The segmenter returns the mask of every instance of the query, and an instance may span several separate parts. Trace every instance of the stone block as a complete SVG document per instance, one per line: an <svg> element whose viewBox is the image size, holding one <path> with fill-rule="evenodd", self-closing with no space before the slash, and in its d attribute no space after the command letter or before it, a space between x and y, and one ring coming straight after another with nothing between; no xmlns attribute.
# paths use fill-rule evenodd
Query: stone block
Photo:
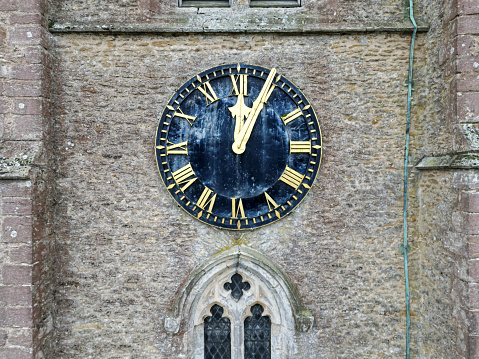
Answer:
<svg viewBox="0 0 479 359"><path fill-rule="evenodd" d="M457 18L457 33L460 34L479 34L479 15L468 15L466 16L462 16Z"/></svg>
<svg viewBox="0 0 479 359"><path fill-rule="evenodd" d="M17 348L0 348L0 359L33 359L33 354L29 351Z"/></svg>
<svg viewBox="0 0 479 359"><path fill-rule="evenodd" d="M464 225L465 225L464 231L466 234L477 235L479 234L479 213L466 213L465 216L466 220Z"/></svg>
<svg viewBox="0 0 479 359"><path fill-rule="evenodd" d="M32 186L30 181L7 181L9 182L4 182L0 184L0 192L3 197L30 197L32 193Z"/></svg>
<svg viewBox="0 0 479 359"><path fill-rule="evenodd" d="M476 93L464 93L460 94L457 98L457 116L459 122L479 122L479 93L475 92Z"/></svg>
<svg viewBox="0 0 479 359"><path fill-rule="evenodd" d="M10 23L13 24L42 24L42 26L45 22L45 18L39 13L28 14L18 13L13 13L10 17Z"/></svg>
<svg viewBox="0 0 479 359"><path fill-rule="evenodd" d="M32 330L30 329L14 329L10 331L8 339L9 344L17 346L30 347L32 344Z"/></svg>
<svg viewBox="0 0 479 359"><path fill-rule="evenodd" d="M473 259L475 258L479 258L479 236L468 236L468 246L469 258Z"/></svg>
<svg viewBox="0 0 479 359"><path fill-rule="evenodd" d="M462 211L466 212L477 213L479 212L479 192L462 192L461 197L461 203Z"/></svg>
<svg viewBox="0 0 479 359"><path fill-rule="evenodd" d="M3 11L13 11L18 9L18 0L0 0L0 9Z"/></svg>
<svg viewBox="0 0 479 359"><path fill-rule="evenodd" d="M23 98L19 99L15 99L12 113L26 115L42 115L43 111L43 100L40 98Z"/></svg>
<svg viewBox="0 0 479 359"><path fill-rule="evenodd" d="M473 37L469 35L461 35L457 37L457 51L458 55L468 54L470 50L472 45L473 45L474 41Z"/></svg>
<svg viewBox="0 0 479 359"><path fill-rule="evenodd" d="M49 43L47 34L46 30L39 25L37 26L28 26L18 25L13 27L8 33L7 41L13 44L24 45L41 45L47 48Z"/></svg>
<svg viewBox="0 0 479 359"><path fill-rule="evenodd" d="M479 7L477 1L478 0L457 0L458 13L462 15L464 15L479 14Z"/></svg>
<svg viewBox="0 0 479 359"><path fill-rule="evenodd" d="M479 213L468 213L466 216L466 226L465 230L467 234L475 235L479 234Z"/></svg>
<svg viewBox="0 0 479 359"><path fill-rule="evenodd" d="M4 217L3 223L2 234L2 239L4 242L17 243L32 243L32 218L28 216L23 217Z"/></svg>
<svg viewBox="0 0 479 359"><path fill-rule="evenodd" d="M2 207L3 215L32 215L32 203L31 199L21 198L5 197L7 198L2 198Z"/></svg>
<svg viewBox="0 0 479 359"><path fill-rule="evenodd" d="M0 286L0 304L3 306L32 306L32 291L30 286Z"/></svg>
<svg viewBox="0 0 479 359"><path fill-rule="evenodd" d="M471 311L469 313L469 333L472 334L479 334L479 312Z"/></svg>
<svg viewBox="0 0 479 359"><path fill-rule="evenodd" d="M18 81L10 81L5 84L5 95L9 97L41 97L44 93L44 89L40 81L16 80Z"/></svg>
<svg viewBox="0 0 479 359"><path fill-rule="evenodd" d="M469 56L459 57L457 60L457 71L463 73L473 72L474 71L479 72L479 56L471 55Z"/></svg>
<svg viewBox="0 0 479 359"><path fill-rule="evenodd" d="M17 307L13 308L8 306L5 310L5 316L4 325L7 326L25 328L32 328L32 311L31 307Z"/></svg>
<svg viewBox="0 0 479 359"><path fill-rule="evenodd" d="M25 115L23 116L13 116L12 119L14 121L8 121L5 126L5 134L9 136L10 139L21 140L39 140L43 138L43 129L44 118L40 115Z"/></svg>
<svg viewBox="0 0 479 359"><path fill-rule="evenodd" d="M31 284L32 272L32 266L10 265L4 265L2 273L3 280L3 284L8 285L14 285Z"/></svg>
<svg viewBox="0 0 479 359"><path fill-rule="evenodd" d="M35 12L44 13L45 11L45 0L22 0L19 2L18 9L19 11L30 12Z"/></svg>
<svg viewBox="0 0 479 359"><path fill-rule="evenodd" d="M44 54L44 50L40 47L29 47L25 49L25 59L28 63L33 64L39 64L44 62L45 55Z"/></svg>
<svg viewBox="0 0 479 359"><path fill-rule="evenodd" d="M479 308L479 283L470 283L469 286L469 306L470 310L478 310Z"/></svg>
<svg viewBox="0 0 479 359"><path fill-rule="evenodd" d="M11 249L10 252L10 259L13 263L32 264L32 247L28 245L23 245L16 248Z"/></svg>
<svg viewBox="0 0 479 359"><path fill-rule="evenodd" d="M469 260L469 276L472 282L475 283L479 283L479 260L477 259L473 259Z"/></svg>
<svg viewBox="0 0 479 359"><path fill-rule="evenodd" d="M462 92L466 92L479 91L479 80L477 74L473 74L467 73L469 74L459 74L457 80L457 91Z"/></svg>
<svg viewBox="0 0 479 359"><path fill-rule="evenodd" d="M26 80L38 80L43 78L44 74L44 66L39 64L34 65L16 65L11 67L9 73L9 79Z"/></svg>

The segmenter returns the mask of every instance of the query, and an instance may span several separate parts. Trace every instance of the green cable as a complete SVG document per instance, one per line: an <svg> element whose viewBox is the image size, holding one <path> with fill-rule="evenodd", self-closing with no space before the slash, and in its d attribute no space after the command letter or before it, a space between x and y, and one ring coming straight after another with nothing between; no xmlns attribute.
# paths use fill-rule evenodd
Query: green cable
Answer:
<svg viewBox="0 0 479 359"><path fill-rule="evenodd" d="M408 230L407 223L407 212L408 200L407 196L408 186L408 167L409 147L411 112L411 106L413 75L414 46L417 29L417 25L414 18L413 0L409 0L409 17L414 27L411 42L409 61L408 88L407 111L406 142L405 154L404 183L404 193L403 216L403 236L404 234L403 243L404 262L405 276L405 290L406 312L407 325L406 332L406 359L409 359L410 345L410 306L409 289L408 266L408 253L407 230Z"/></svg>

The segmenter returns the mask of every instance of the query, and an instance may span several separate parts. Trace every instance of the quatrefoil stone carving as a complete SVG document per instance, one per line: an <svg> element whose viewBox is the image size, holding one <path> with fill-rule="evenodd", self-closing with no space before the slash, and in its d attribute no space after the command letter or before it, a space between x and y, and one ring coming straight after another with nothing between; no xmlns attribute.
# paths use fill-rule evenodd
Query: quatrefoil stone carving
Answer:
<svg viewBox="0 0 479 359"><path fill-rule="evenodd" d="M227 291L231 290L231 294L233 298L237 301L242 297L243 293L243 291L245 291L249 290L251 286L248 282L243 282L243 278L240 274L236 273L231 277L231 282L226 282L224 285L224 289L229 290Z"/></svg>

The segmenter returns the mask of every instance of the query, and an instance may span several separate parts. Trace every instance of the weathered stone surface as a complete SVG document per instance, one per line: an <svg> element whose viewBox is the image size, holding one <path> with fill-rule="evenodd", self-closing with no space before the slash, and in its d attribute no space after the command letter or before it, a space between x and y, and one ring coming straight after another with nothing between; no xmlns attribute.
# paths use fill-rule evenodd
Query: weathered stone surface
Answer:
<svg viewBox="0 0 479 359"><path fill-rule="evenodd" d="M48 17L56 23L67 24L93 24L103 27L124 23L131 24L145 22L166 27L173 25L181 25L186 32L191 28L218 29L232 27L248 29L255 28L273 28L278 29L307 27L316 23L366 23L370 24L380 22L387 26L405 23L404 2L400 0L369 0L365 1L313 0L304 0L301 7L291 8L253 8L248 5L249 1L241 0L232 0L230 8L179 8L177 0L160 1L156 0L144 0L140 1L126 0L113 3L105 0L95 0L94 4L86 0L77 1L73 3L60 0L49 0ZM423 4L419 2L418 11L422 14Z"/></svg>
<svg viewBox="0 0 479 359"><path fill-rule="evenodd" d="M403 345L403 305L402 258L398 250L402 225L402 154L404 136L405 102L404 82L407 71L410 37L405 35L309 36L308 37L259 35L121 36L61 35L56 37L58 62L55 83L55 156L58 160L58 201L55 231L59 249L58 328L60 346L66 357L79 355L87 343L97 355L134 355L150 357L176 357L181 350L182 334L172 337L157 327L157 319L165 317L178 288L194 268L240 235L211 228L182 213L168 196L156 171L152 148L157 116L175 88L197 72L220 63L245 61L276 68L300 87L312 102L321 121L325 152L321 173L312 191L295 213L276 224L245 234L246 243L271 257L291 279L305 305L317 320L312 332L299 334L298 357L306 358L338 356L345 357L378 356L403 357ZM414 132L422 141L434 127L423 128L415 123ZM418 39L417 59L422 59L424 39ZM441 334L429 332L438 341L431 341L430 348L440 343ZM422 101L423 91L417 84L418 101ZM440 135L431 146L440 146L443 139ZM111 322L108 312L115 313L115 322ZM142 313L141 318L132 316L133 312ZM419 65L417 72L426 71ZM134 284L127 279L136 277ZM422 116L418 108L415 116Z"/></svg>
<svg viewBox="0 0 479 359"><path fill-rule="evenodd" d="M56 60L53 90L48 79L51 58L45 49L49 43L42 12L46 2L35 0L0 0L0 46L6 50L0 68L0 95L10 96L0 102L0 137L8 142L0 142L0 178L31 178L33 192L15 196L0 192L9 214L3 213L0 257L2 280L31 283L34 307L8 314L0 307L0 317L10 319L9 326L28 325L23 333L11 329L7 344L24 348L2 348L0 330L0 357L58 358L107 357L177 358L183 350L185 334L168 335L161 324L181 284L196 267L239 237L238 233L215 230L192 219L175 206L160 183L153 158L153 135L157 117L175 88L200 70L225 62L247 62L276 68L303 89L321 118L325 151L322 172L312 191L295 213L274 225L245 234L244 243L268 255L286 273L316 320L311 332L297 334L297 358L404 357L405 324L402 243L402 202L406 91L410 35L403 0L307 0L300 9L250 9L245 1L234 1L231 9L177 8L176 1L48 0L48 20L62 28L115 30L121 23L123 34L53 34ZM479 177L472 166L463 164L446 172L425 168L421 173L412 168L421 158L475 149L477 113L474 59L479 53L474 17L456 18L465 14L476 14L469 1L416 1L416 13L419 23L431 25L429 32L418 35L415 58L410 155L409 224L412 318L412 354L419 358L461 358L478 350L473 337L468 335L468 256L475 257L475 236L467 236L471 217L461 211L475 211L473 198L464 203L464 192L478 189ZM31 204L32 215L13 211L10 204L24 196ZM30 280L24 272L32 251L35 262ZM54 117L48 120L49 95L53 91ZM147 29L150 23L156 34L134 34L137 28ZM55 138L54 148L49 147L50 134ZM176 28L176 34L158 32ZM28 306L22 295L16 299ZM44 167L55 171L55 179ZM56 125L50 133L49 120ZM248 34L228 32L249 30ZM456 78L456 70L466 74ZM471 92L456 94L457 89Z"/></svg>

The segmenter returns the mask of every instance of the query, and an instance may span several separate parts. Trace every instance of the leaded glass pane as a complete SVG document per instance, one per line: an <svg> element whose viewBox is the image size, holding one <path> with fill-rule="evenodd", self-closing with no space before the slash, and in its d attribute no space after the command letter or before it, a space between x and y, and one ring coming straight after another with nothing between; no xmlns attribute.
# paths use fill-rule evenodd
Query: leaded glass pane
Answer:
<svg viewBox="0 0 479 359"><path fill-rule="evenodd" d="M245 319L244 326L245 348L245 359L271 359L271 322L270 318L266 316L262 316L264 309L259 303L251 307L252 316Z"/></svg>
<svg viewBox="0 0 479 359"><path fill-rule="evenodd" d="M224 310L220 305L214 305L211 309L212 316L204 318L204 345L205 359L231 359L231 324L229 319L222 317Z"/></svg>

